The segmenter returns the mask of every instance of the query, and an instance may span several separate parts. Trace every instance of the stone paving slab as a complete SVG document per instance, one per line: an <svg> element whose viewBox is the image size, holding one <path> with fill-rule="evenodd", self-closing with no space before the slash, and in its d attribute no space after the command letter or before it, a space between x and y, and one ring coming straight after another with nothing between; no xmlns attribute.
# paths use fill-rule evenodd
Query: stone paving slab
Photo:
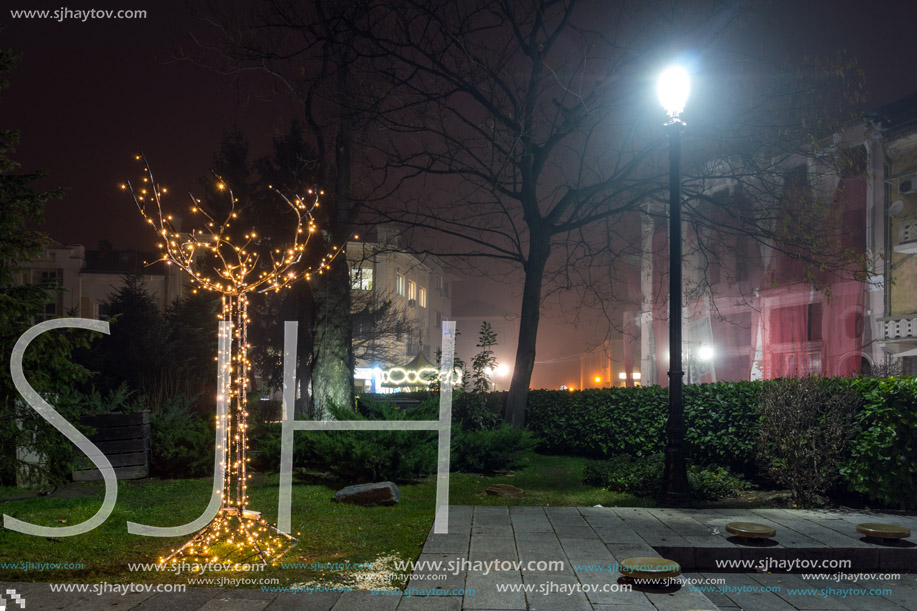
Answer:
<svg viewBox="0 0 917 611"><path fill-rule="evenodd" d="M473 515L471 525L471 530L473 534L480 534L498 536L512 536L512 525L508 508L504 506L475 506L473 509Z"/></svg>
<svg viewBox="0 0 917 611"><path fill-rule="evenodd" d="M201 607L199 611L263 611L272 602L269 600L261 600L235 597L230 594L223 594L215 598L211 599ZM97 610L98 606L90 608Z"/></svg>
<svg viewBox="0 0 917 611"><path fill-rule="evenodd" d="M462 532L451 532L445 534L430 534L427 539L422 549L422 553L427 554L447 554L459 557L467 557L469 550L470 531Z"/></svg>
<svg viewBox="0 0 917 611"><path fill-rule="evenodd" d="M584 517L580 512L580 509L575 507L545 507L544 510L546 515L554 526L588 526Z"/></svg>
<svg viewBox="0 0 917 611"><path fill-rule="evenodd" d="M528 532L531 533L553 533L554 529L553 525L545 513L544 508L540 507L535 507L515 506L510 508L510 516L513 528L516 534Z"/></svg>
<svg viewBox="0 0 917 611"><path fill-rule="evenodd" d="M450 563L455 563L458 559L452 554L421 554L418 559L418 564L425 563L423 569L414 569L407 586L419 589L461 589L465 587L466 572L462 570L449 570L451 567ZM444 569L439 570L429 568L434 562L439 562ZM456 565L455 569L462 569Z"/></svg>
<svg viewBox="0 0 917 611"><path fill-rule="evenodd" d="M813 594L790 594L790 588L805 590L811 586L801 576L794 574L765 574L753 573L747 575L753 580L766 587L775 586L780 586L780 592L776 594L787 603L798 610L847 610L851 608L841 599Z"/></svg>
<svg viewBox="0 0 917 611"><path fill-rule="evenodd" d="M637 533L643 540L651 546L687 547L687 542L682 535L646 509L640 508L615 508L614 511L630 529Z"/></svg>
<svg viewBox="0 0 917 611"><path fill-rule="evenodd" d="M393 611L398 608L402 600L402 596L385 596L373 595L369 592L364 591L362 592L348 592L342 593L331 611ZM303 600L301 609L305 611L311 611L309 598Z"/></svg>
<svg viewBox="0 0 917 611"><path fill-rule="evenodd" d="M644 510L656 518L679 535L686 538L689 537L710 538L712 529L696 519L694 515L687 514L683 511L677 509L665 508L651 508Z"/></svg>
<svg viewBox="0 0 917 611"><path fill-rule="evenodd" d="M307 609L310 611L329 611L333 608L340 598L341 594L336 592L315 592L311 593L300 593L280 594L266 607L266 611L297 611L301 609ZM173 606L156 608L164 608L173 611Z"/></svg>
<svg viewBox="0 0 917 611"><path fill-rule="evenodd" d="M469 574L466 578L466 590L474 590L474 596L464 595L463 609L526 609L526 595L520 591L500 591L499 586L507 586L517 584L522 584L522 574L518 571L503 571L486 574Z"/></svg>

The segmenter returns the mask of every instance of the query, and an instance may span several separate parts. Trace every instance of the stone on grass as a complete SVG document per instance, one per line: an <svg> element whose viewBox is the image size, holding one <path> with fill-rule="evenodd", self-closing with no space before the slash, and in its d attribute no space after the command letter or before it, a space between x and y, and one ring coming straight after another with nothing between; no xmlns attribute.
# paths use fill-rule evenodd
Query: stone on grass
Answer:
<svg viewBox="0 0 917 611"><path fill-rule="evenodd" d="M336 492L334 498L336 502L355 504L369 507L381 505L388 506L397 504L400 500L400 490L393 482L381 482L348 486Z"/></svg>
<svg viewBox="0 0 917 611"><path fill-rule="evenodd" d="M485 492L489 495L505 497L508 496L517 496L524 493L523 489L507 484L496 484L487 488Z"/></svg>

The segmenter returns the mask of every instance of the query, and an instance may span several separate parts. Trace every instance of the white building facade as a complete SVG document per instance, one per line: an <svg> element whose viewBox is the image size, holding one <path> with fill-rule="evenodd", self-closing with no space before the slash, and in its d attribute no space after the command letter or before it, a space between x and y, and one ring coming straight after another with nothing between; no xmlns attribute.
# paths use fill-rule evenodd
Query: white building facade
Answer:
<svg viewBox="0 0 917 611"><path fill-rule="evenodd" d="M59 289L48 291L48 301L40 318L44 319L66 316L99 319L107 319L106 305L111 295L124 285L123 279L126 274L137 273L141 276L148 291L162 312L175 299L180 298L187 289L178 268L161 263L148 267L143 259L151 256L133 251L87 251L83 245L67 245L54 242L45 248L40 258L22 264L21 282L34 284L47 283Z"/></svg>
<svg viewBox="0 0 917 611"><path fill-rule="evenodd" d="M411 254L399 249L397 240L391 233L379 231L376 241L352 241L347 244L346 255L351 277L351 294L354 310L365 306L376 310L385 302L391 302L387 320L377 320L362 326L358 322L353 329L356 361L355 382L357 389L367 392L386 392L381 383L381 373L389 368L403 366L420 354L434 364L442 342L442 322L452 318L452 280L437 257Z"/></svg>

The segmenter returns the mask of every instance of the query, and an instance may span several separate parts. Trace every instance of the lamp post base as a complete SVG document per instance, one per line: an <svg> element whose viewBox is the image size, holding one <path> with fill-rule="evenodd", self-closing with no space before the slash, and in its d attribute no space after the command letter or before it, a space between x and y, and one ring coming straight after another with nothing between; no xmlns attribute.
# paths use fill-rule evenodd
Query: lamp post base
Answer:
<svg viewBox="0 0 917 611"><path fill-rule="evenodd" d="M684 453L681 447L670 447L666 447L665 458L665 467L663 475L663 490L659 500L662 505L673 507L685 507L691 504L690 484L687 477L687 467Z"/></svg>

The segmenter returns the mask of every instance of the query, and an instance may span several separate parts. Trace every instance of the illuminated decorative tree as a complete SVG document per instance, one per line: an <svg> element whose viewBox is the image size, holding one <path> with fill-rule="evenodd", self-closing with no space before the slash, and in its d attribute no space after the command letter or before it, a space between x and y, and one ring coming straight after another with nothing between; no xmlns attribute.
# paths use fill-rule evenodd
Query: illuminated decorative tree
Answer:
<svg viewBox="0 0 917 611"><path fill-rule="evenodd" d="M161 262L176 265L190 275L195 292L200 288L222 295L221 335L227 332L232 341L222 337L219 362L224 364L218 372L217 453L221 457L222 491L220 506L215 518L191 539L159 562L175 562L180 558L186 560L247 562L258 557L263 564L278 558L296 544L295 538L278 530L262 518L259 512L248 510L247 483L251 475L247 473L247 391L250 369L247 334L249 294L284 290L297 280L309 280L313 273L321 274L340 251L335 245L330 254L322 257L316 267L296 272L310 238L317 230L312 214L323 192L311 188L305 197L289 197L275 190L296 217L291 244L278 248L253 228L241 233L231 231L234 225L240 224L238 201L227 184L216 175L216 188L228 198L229 209L225 219L219 223L192 194L191 213L203 219L203 227L186 233L178 229L173 215L163 212L162 199L167 189L155 182L149 163L142 154L137 156L144 166L142 181L137 187L128 182L120 187L130 192L141 214L160 237ZM220 401L225 401L229 409L219 410ZM230 354L223 353L228 346Z"/></svg>

